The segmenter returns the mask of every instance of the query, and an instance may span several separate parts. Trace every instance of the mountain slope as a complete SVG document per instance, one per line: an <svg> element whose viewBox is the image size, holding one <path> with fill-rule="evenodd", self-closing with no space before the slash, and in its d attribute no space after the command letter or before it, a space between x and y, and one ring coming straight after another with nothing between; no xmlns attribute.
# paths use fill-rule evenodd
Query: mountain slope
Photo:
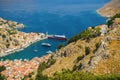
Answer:
<svg viewBox="0 0 120 80"><path fill-rule="evenodd" d="M52 66L48 68L43 71L43 74L48 74L46 75L52 76L56 71L61 72L63 68L64 69L69 69L73 71L79 70L87 72L97 73L98 74L115 73L120 73L120 49L120 31L119 33L120 27L120 21L114 21L117 19L114 19L112 25L107 29L107 33L103 34L105 35L98 36L94 38L90 38L89 42L88 40L86 40L80 39L75 42L73 42L69 44L65 47L57 51L56 52L53 56L56 60L56 63L52 65ZM94 32L93 30L90 31Z"/></svg>

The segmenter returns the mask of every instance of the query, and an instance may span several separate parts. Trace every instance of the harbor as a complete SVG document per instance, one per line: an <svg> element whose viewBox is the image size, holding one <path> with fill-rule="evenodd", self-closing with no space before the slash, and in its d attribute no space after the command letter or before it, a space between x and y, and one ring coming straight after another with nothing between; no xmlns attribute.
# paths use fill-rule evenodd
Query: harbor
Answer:
<svg viewBox="0 0 120 80"><path fill-rule="evenodd" d="M76 2L74 3L77 4L81 4L77 6L72 5L69 1L68 4L70 5L68 5L63 9L61 4L56 5L56 3L59 1L49 1L47 0L47 2L49 2L54 6L47 5L49 6L45 6L48 4L40 5L44 2L42 2L38 0L35 1L35 6L32 1L19 1L13 0L12 5L8 5L4 6L4 5L8 2L3 0L3 1L5 4L1 4L0 14L0 18L1 17L7 20L10 20L22 23L25 25L25 28L22 28L18 30L28 33L32 32L36 32L43 33L49 32L49 35L66 35L64 36L68 39L72 36L77 35L75 34L79 33L85 29L89 26L93 26L101 24L103 24L106 20L107 19L97 14L96 11L101 6L107 2L107 0L103 1L99 1L102 3L98 6L97 3L98 5L98 1L94 0L93 0L91 4L91 1L82 1L85 5L80 5L82 4L81 1ZM29 46L20 51L16 51L14 54L10 54L0 58L1 59L5 60L9 59L11 60L23 58L21 59L28 59L30 60L35 57L41 57L41 56L46 54L46 52L50 50L54 52L59 44L65 44L66 42L66 40L47 39L42 40L38 41L35 43L31 43L33 44ZM43 43L47 43L51 44L51 47L44 47L40 45ZM23 5L16 6L16 2ZM93 5L92 8L86 5L86 4ZM70 7L66 7L69 6L74 9L67 9ZM81 7L84 7L84 9L81 9ZM31 6L31 7L30 9L28 6ZM20 49L21 47L17 48ZM25 4L28 3L30 4ZM59 6L61 7L56 7ZM21 36L20 38L22 39ZM25 44L24 42L23 45ZM31 5L33 5L32 7ZM28 39L27 41L29 41Z"/></svg>
<svg viewBox="0 0 120 80"><path fill-rule="evenodd" d="M35 80L39 80L40 79L36 79L37 75L40 71L40 75L38 75L38 78L43 79L48 77L46 76L42 76L41 73L44 67L45 67L49 69L53 66L53 70L61 69L62 70L67 67L72 69L72 68L76 67L77 72L79 67L79 70L82 63L83 66L82 61L77 62L77 58L78 60L79 56L77 56L80 52L80 57L84 56L82 56L83 51L81 46L84 45L84 42L75 42L75 44L62 48L58 48L60 44L65 45L68 39L77 34L80 33L86 29L90 26L94 27L97 25L103 24L106 20L107 18L101 16L95 11L105 4L109 0L98 0L100 1L94 0L90 1L90 0L59 0L60 1L54 0L29 0L31 1L23 0L0 0L0 53L0 66L5 66L6 70L2 71L1 74L6 76L7 80L21 80L28 76L30 78L24 80L31 80L32 78L31 74L35 74L33 76ZM71 78L72 75L64 75L64 77L74 79L74 76ZM56 64L54 63L58 63L56 67L51 65ZM49 73L51 74L53 72L48 70L49 71L45 73ZM41 70L39 70L38 66L42 67ZM95 51L90 51L91 49L90 50L86 50L90 52L90 53ZM45 63L45 66L43 62L47 63L47 67ZM44 33L49 32L49 35ZM88 63L87 67L90 64ZM71 53L70 55L67 53ZM69 72L73 72L73 70ZM81 75L79 77L83 78L81 76ZM79 43L80 45L76 44ZM39 65L42 64L43 66Z"/></svg>
<svg viewBox="0 0 120 80"><path fill-rule="evenodd" d="M10 54L24 50L25 48L38 41L45 39L47 39L47 36L42 33L38 36L35 37L37 38L31 39L31 42L30 40L25 44L20 47L6 50L5 52L1 53L0 57L2 57Z"/></svg>

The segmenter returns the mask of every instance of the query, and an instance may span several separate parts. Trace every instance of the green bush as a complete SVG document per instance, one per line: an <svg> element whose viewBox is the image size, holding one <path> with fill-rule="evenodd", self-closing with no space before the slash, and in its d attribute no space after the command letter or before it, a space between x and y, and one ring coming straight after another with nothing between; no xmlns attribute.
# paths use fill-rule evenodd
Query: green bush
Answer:
<svg viewBox="0 0 120 80"><path fill-rule="evenodd" d="M56 60L54 59L50 59L47 61L47 65L46 68L48 68L56 62Z"/></svg>
<svg viewBox="0 0 120 80"><path fill-rule="evenodd" d="M88 30L88 29L81 32L81 33L74 36L67 40L67 44L72 43L70 42L74 42L80 39L86 40L90 40L88 39L93 38L99 36L101 33L99 28L92 28L92 30Z"/></svg>
<svg viewBox="0 0 120 80"><path fill-rule="evenodd" d="M48 76L44 75L41 73L37 73L36 79L34 80L48 80Z"/></svg>
<svg viewBox="0 0 120 80"><path fill-rule="evenodd" d="M58 50L62 48L63 46L64 48L64 44L59 44L57 47Z"/></svg>
<svg viewBox="0 0 120 80"><path fill-rule="evenodd" d="M62 72L54 72L56 73L52 76L54 77L48 77L47 75L43 75L41 72L37 74L36 79L34 80L120 80L120 74L110 74L96 75L93 74L88 72L84 72L80 71L77 69L73 71L71 71L68 69L63 69ZM79 67L80 69L81 65L81 63Z"/></svg>
<svg viewBox="0 0 120 80"><path fill-rule="evenodd" d="M113 20L115 20L115 18L120 18L120 13L115 15L114 16L109 18L109 20L105 23L109 26L113 24Z"/></svg>
<svg viewBox="0 0 120 80"><path fill-rule="evenodd" d="M81 62L78 66L78 70L80 70L82 66L82 64Z"/></svg>
<svg viewBox="0 0 120 80"><path fill-rule="evenodd" d="M97 51L100 46L100 43L96 43L95 46L96 47L94 51L94 52Z"/></svg>
<svg viewBox="0 0 120 80"><path fill-rule="evenodd" d="M5 69L6 71L6 67L4 66L0 66L0 72L4 71Z"/></svg>
<svg viewBox="0 0 120 80"><path fill-rule="evenodd" d="M100 43L96 43L95 45L97 50L100 46Z"/></svg>
<svg viewBox="0 0 120 80"><path fill-rule="evenodd" d="M0 80L7 80L5 76L0 73Z"/></svg>
<svg viewBox="0 0 120 80"><path fill-rule="evenodd" d="M79 68L77 67L79 66L75 65L74 64L72 72L73 71L75 71Z"/></svg>
<svg viewBox="0 0 120 80"><path fill-rule="evenodd" d="M72 71L80 70L82 66L82 64L81 62L78 66L76 65L73 66L73 70Z"/></svg>
<svg viewBox="0 0 120 80"><path fill-rule="evenodd" d="M56 62L56 60L54 59L49 59L46 64L46 62L41 63L38 68L37 73L35 80L50 80L51 78L46 75L43 75L42 72L44 70L47 68L48 68Z"/></svg>
<svg viewBox="0 0 120 80"><path fill-rule="evenodd" d="M85 47L85 55L88 55L90 52L90 48L89 47Z"/></svg>
<svg viewBox="0 0 120 80"><path fill-rule="evenodd" d="M0 66L0 76L0 80L6 80L6 77L5 76L1 74L2 71L6 70L6 67L4 66Z"/></svg>
<svg viewBox="0 0 120 80"><path fill-rule="evenodd" d="M95 56L91 56L89 61L88 62L89 66L91 63L91 61L94 57Z"/></svg>
<svg viewBox="0 0 120 80"><path fill-rule="evenodd" d="M54 76L54 79L52 80L97 80L97 77L94 75L90 73L87 73L79 71L72 72L68 70L64 70L64 73L63 71L60 73L57 72Z"/></svg>
<svg viewBox="0 0 120 80"><path fill-rule="evenodd" d="M48 77L42 74L42 72L45 68L46 69L47 64L44 62L39 65L37 73L36 78L35 80L48 80Z"/></svg>
<svg viewBox="0 0 120 80"><path fill-rule="evenodd" d="M73 72L72 72L68 70L64 70L64 72L62 71L61 73L57 72L54 74L54 76L53 80L120 80L120 74L109 74L99 75L95 75L91 73L87 72L82 72L77 70Z"/></svg>
<svg viewBox="0 0 120 80"><path fill-rule="evenodd" d="M78 56L76 60L76 64L77 63L85 57L83 56Z"/></svg>
<svg viewBox="0 0 120 80"><path fill-rule="evenodd" d="M10 43L6 44L6 48L9 48L10 44L8 44Z"/></svg>
<svg viewBox="0 0 120 80"><path fill-rule="evenodd" d="M17 34L17 31L15 30L9 30L8 28L7 32L10 34L8 35Z"/></svg>
<svg viewBox="0 0 120 80"><path fill-rule="evenodd" d="M6 35L4 34L3 33L2 38L6 38Z"/></svg>

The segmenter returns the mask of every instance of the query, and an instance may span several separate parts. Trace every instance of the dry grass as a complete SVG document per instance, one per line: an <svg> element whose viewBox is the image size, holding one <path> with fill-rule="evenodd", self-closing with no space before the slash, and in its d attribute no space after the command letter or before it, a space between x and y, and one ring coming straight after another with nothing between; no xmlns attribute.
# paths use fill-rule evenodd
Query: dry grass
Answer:
<svg viewBox="0 0 120 80"><path fill-rule="evenodd" d="M108 48L110 55L111 55L110 58L109 58L105 60L103 60L99 63L94 71L94 72L98 74L109 73L120 73L120 49L119 51L120 47L120 41L116 41L114 40L112 41L111 42L111 43Z"/></svg>
<svg viewBox="0 0 120 80"><path fill-rule="evenodd" d="M53 75L57 70L58 72L62 70L63 69L68 69L72 70L72 69L74 65L74 63L78 56L83 55L83 51L82 48L84 47L80 47L84 44L84 42L79 41L73 45L73 43L65 47L66 50L67 48L67 53L72 55L68 56L69 57L57 57L56 63L52 66L51 67L46 69L46 70L43 71L43 74L47 74L49 76ZM72 51L69 50L73 49L72 50ZM82 42L83 44L81 44ZM79 47L78 45L79 43ZM74 54L71 54L72 53Z"/></svg>
<svg viewBox="0 0 120 80"><path fill-rule="evenodd" d="M84 62L83 59L78 62L77 64L81 63L85 62L84 63L86 67L89 66L88 63L90 61L90 57L94 56L94 50L96 49L95 45L96 43L100 43L101 41L104 37L100 36L101 37L94 38L89 41L91 42L86 42L82 40L78 40L77 42L74 42L68 45L64 48L59 51L58 53L62 53L64 50L65 49L67 54L71 54L70 56L64 57L57 57L56 63L49 68L48 68L42 72L44 73L42 74L47 74L48 76L52 76L56 71L60 72L63 69L68 69L72 70L73 66L76 64L75 61L76 60L78 56L82 56L83 55L85 50L85 46L86 46L90 47L90 51L91 51L89 55L88 55L84 58ZM109 41L107 44L107 52L109 52L110 56L108 59L102 59L99 63L93 71L92 69L92 72L97 74L110 73L120 73L120 49L119 51L120 47L120 40L119 42L116 38L116 36L120 36L118 35L119 29L118 27L116 28L107 34L106 36L110 36L112 39L109 44Z"/></svg>
<svg viewBox="0 0 120 80"><path fill-rule="evenodd" d="M107 17L115 15L116 13L120 13L120 0L112 0L100 9L97 11L97 12L103 16L107 16Z"/></svg>
<svg viewBox="0 0 120 80"><path fill-rule="evenodd" d="M48 74L46 75L51 76L57 71L59 72L63 69L68 69L72 70L74 65L75 65L75 60L76 60L78 56L82 56L84 54L84 50L85 46L89 46L91 49L91 53L85 57L84 64L85 62L86 66L88 66L87 63L89 62L90 58L90 57L94 55L93 52L94 49L95 51L95 44L101 41L102 37L96 37L98 38L90 39L92 40L88 43L84 41L80 40L79 39L76 43L72 43L65 47L65 49L69 50L66 52L69 54L73 53L71 54L73 55L66 57L58 57L56 63L49 68L48 68L42 72L44 73L42 74ZM80 61L78 62L81 63L84 61L82 60ZM73 51L70 51L71 50Z"/></svg>

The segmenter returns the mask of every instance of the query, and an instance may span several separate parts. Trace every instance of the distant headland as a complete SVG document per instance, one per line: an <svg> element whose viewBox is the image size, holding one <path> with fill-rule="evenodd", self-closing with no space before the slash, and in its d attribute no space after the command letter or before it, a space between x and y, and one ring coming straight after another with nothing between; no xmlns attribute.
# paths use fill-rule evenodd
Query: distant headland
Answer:
<svg viewBox="0 0 120 80"><path fill-rule="evenodd" d="M111 0L110 2L104 5L101 9L97 10L97 12L101 15L106 17L110 17L118 13L120 13L120 0Z"/></svg>

